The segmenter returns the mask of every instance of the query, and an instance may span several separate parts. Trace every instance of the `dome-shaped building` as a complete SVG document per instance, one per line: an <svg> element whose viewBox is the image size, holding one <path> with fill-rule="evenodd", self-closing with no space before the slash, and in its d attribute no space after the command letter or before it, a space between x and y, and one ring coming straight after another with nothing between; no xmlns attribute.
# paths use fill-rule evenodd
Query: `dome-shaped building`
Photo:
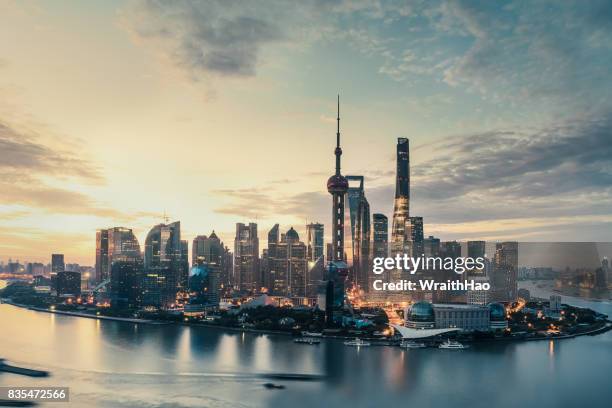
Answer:
<svg viewBox="0 0 612 408"><path fill-rule="evenodd" d="M405 310L405 326L407 327L419 329L430 329L435 327L435 315L433 305L426 301L418 301Z"/></svg>
<svg viewBox="0 0 612 408"><path fill-rule="evenodd" d="M488 306L489 310L490 328L493 330L502 330L507 328L506 312L505 308L502 304L498 303L490 303Z"/></svg>
<svg viewBox="0 0 612 408"><path fill-rule="evenodd" d="M299 236L297 232L292 226L287 232L286 235L286 241L289 243L299 242Z"/></svg>

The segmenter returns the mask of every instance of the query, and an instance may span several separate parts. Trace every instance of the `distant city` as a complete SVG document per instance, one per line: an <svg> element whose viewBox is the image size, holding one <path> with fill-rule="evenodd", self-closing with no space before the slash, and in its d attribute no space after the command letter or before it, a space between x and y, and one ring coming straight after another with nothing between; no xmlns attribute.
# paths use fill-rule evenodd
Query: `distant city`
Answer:
<svg viewBox="0 0 612 408"><path fill-rule="evenodd" d="M277 223L267 233L267 248L260 249L257 223L237 223L233 249L220 240L213 229L208 235L198 235L192 240L190 253L188 241L181 239L181 222L165 222L151 227L142 248L131 228L114 227L96 231L95 268L66 263L62 253L51 254L51 264L10 262L6 265L0 263L0 272L11 279L27 274L38 292L55 296L60 304L88 304L118 310L179 311L190 317L201 317L227 307L253 301L298 307L315 307L324 312L327 326L341 325L347 307L381 307L419 302L473 305L477 311L492 303L511 304L530 295L519 291L517 281L523 279L554 278L552 268L520 269L518 263L519 244L513 241L495 243L492 255L488 254L486 241L444 242L433 236L424 237L424 219L410 214L410 148L408 138L398 138L396 148L397 167L393 217L389 239L388 218L380 213L372 214L365 192L364 177L360 175L341 175L340 101L338 97L338 107L334 173L327 182L327 188L332 197L332 242L324 242L324 224L315 221L306 225L306 237L302 240L293 227L283 232ZM459 258L464 252L468 257L485 259L485 268L471 271L462 277L490 285L490 290L441 291L421 291L409 294L373 291L372 259L405 254ZM558 284L594 289L608 289L610 270L607 259L603 259L601 268L577 280L565 273ZM428 278L443 281L459 277L451 271L437 270L418 271L414 277L404 270L391 270L382 278L387 281ZM392 308L387 307L389 321L397 320Z"/></svg>

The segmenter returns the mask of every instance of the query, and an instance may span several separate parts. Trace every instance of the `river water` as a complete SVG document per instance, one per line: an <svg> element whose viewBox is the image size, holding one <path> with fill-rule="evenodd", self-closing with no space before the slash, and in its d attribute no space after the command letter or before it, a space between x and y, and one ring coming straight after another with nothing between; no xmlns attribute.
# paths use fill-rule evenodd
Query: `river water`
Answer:
<svg viewBox="0 0 612 408"><path fill-rule="evenodd" d="M0 386L69 386L71 400L69 404L51 403L50 407L252 407L267 406L290 407L369 407L385 405L453 407L569 407L587 405L591 407L609 407L612 400L610 376L612 367L612 332L566 340L508 343L480 344L461 351L431 349L407 350L391 347L352 348L344 346L340 340L324 340L317 346L294 344L288 336L232 332L211 328L199 328L174 325L154 326L56 315L28 310L2 304L0 308L0 356L23 366L44 368L51 371L52 376L41 380L0 374ZM325 374L326 380L310 382L267 380L257 376L263 373ZM578 301L582 305L612 315L611 303ZM283 390L268 390L262 386L267 382L285 385Z"/></svg>

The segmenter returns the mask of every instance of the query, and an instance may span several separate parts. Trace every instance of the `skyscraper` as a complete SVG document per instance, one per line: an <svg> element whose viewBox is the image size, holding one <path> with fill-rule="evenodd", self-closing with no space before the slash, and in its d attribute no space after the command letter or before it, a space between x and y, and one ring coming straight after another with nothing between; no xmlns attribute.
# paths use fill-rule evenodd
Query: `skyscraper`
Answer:
<svg viewBox="0 0 612 408"><path fill-rule="evenodd" d="M218 305L220 298L220 292L223 285L222 278L225 259L225 249L222 243L213 230L209 237L202 235L195 237L192 244L192 267L190 271L188 288L192 298L189 303L193 304Z"/></svg>
<svg viewBox="0 0 612 408"><path fill-rule="evenodd" d="M335 174L330 177L327 182L327 187L328 191L332 196L332 240L333 256L329 261L327 271L327 282L325 288L325 302L326 320L329 325L334 321L334 312L341 312L344 304L344 284L348 271L348 266L345 261L344 251L345 245L345 196L348 189L348 182L346 178L341 175L341 160L342 150L340 146L340 133L339 126L340 122L339 113L339 95L338 97L338 111L337 120L336 147L334 152L336 160Z"/></svg>
<svg viewBox="0 0 612 408"><path fill-rule="evenodd" d="M346 262L352 266L354 281L363 289L367 290L368 284L368 278L370 247L370 206L365 196L363 176L349 176L345 177L350 185L347 192L350 218L351 243L352 247L345 252L353 257Z"/></svg>
<svg viewBox="0 0 612 408"><path fill-rule="evenodd" d="M388 218L384 214L376 213L373 216L373 246L372 257L382 257L384 258L388 256Z"/></svg>
<svg viewBox="0 0 612 408"><path fill-rule="evenodd" d="M241 223L236 223L236 232L234 244L234 284L237 289L244 291L254 291L259 289L261 285L259 274L259 242L257 234L257 223L251 223L247 225Z"/></svg>
<svg viewBox="0 0 612 408"><path fill-rule="evenodd" d="M108 253L108 229L101 229L96 232L96 245L95 282L101 282L107 277L108 271L110 267Z"/></svg>
<svg viewBox="0 0 612 408"><path fill-rule="evenodd" d="M180 280L184 273L184 249L181 244L180 233L180 221L169 224L160 224L153 227L148 234L145 241L144 264L145 276L143 284L143 305L166 308L174 304L179 287Z"/></svg>
<svg viewBox="0 0 612 408"><path fill-rule="evenodd" d="M424 255L424 240L423 221L423 217L409 217L410 223L410 231L409 235L411 244L411 255L414 257L418 257Z"/></svg>
<svg viewBox="0 0 612 408"><path fill-rule="evenodd" d="M53 289L58 290L57 281L57 274L65 271L65 267L64 256L63 254L52 254L51 265L51 270L50 274L51 284Z"/></svg>
<svg viewBox="0 0 612 408"><path fill-rule="evenodd" d="M113 258L110 274L109 297L112 306L120 308L135 308L141 305L142 297L142 289L144 274L143 258L139 255L134 257L124 256L118 256Z"/></svg>
<svg viewBox="0 0 612 408"><path fill-rule="evenodd" d="M404 253L410 255L412 253L411 246L409 209L410 193L409 143L408 138L398 138L396 153L397 158L396 183L393 218L392 227L390 249L391 256ZM399 272L395 271L393 278L401 278Z"/></svg>
<svg viewBox="0 0 612 408"><path fill-rule="evenodd" d="M140 246L138 241L133 233L132 229L121 227L114 227L107 229L101 229L96 232L96 281L102 282L110 278L110 274L113 260L118 257L141 258Z"/></svg>
<svg viewBox="0 0 612 408"><path fill-rule="evenodd" d="M518 242L502 242L496 244L496 248L494 258L494 262L491 279L491 301L500 302L512 302L516 300L518 295L517 279L518 275Z"/></svg>
<svg viewBox="0 0 612 408"><path fill-rule="evenodd" d="M61 272L63 272L65 269L64 254L52 254L51 267L51 271L52 275Z"/></svg>
<svg viewBox="0 0 612 408"><path fill-rule="evenodd" d="M485 258L486 246L486 241L467 241L467 256L474 259L479 258ZM467 275L470 277L479 276L484 276L486 270L482 269L475 269L469 271Z"/></svg>
<svg viewBox="0 0 612 408"><path fill-rule="evenodd" d="M388 219L384 214L376 213L372 216L373 231L372 258L384 258L388 257L389 244L388 243ZM385 270L381 278L386 282L388 282L390 277L389 272ZM368 274L368 288L371 287L371 282L374 278L373 274Z"/></svg>
<svg viewBox="0 0 612 408"><path fill-rule="evenodd" d="M307 252L308 261L314 262L315 261L324 254L324 225L319 223L311 223L306 225L306 236Z"/></svg>

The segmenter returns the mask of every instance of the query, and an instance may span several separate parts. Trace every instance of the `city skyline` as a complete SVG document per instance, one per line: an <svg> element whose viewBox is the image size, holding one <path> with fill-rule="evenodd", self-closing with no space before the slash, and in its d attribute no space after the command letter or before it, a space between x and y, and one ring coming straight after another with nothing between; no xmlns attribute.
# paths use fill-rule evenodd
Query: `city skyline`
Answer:
<svg viewBox="0 0 612 408"><path fill-rule="evenodd" d="M232 243L235 222L257 222L262 232L279 222L285 231L292 226L304 237L306 223L322 222L329 243L329 197L323 182L332 170L328 160L333 132L334 94L343 94L344 174L365 176L365 191L372 213L383 213L391 224L394 181L393 146L399 136L411 139L411 213L424 217L425 233L447 240L607 240L612 222L610 110L606 64L610 59L610 30L596 18L605 13L604 2L581 8L580 3L503 7L494 5L476 10L461 2L406 3L402 8L391 2L326 5L304 2L289 16L282 8L222 9L215 3L100 2L94 7L45 3L3 3L0 7L3 54L0 60L0 189L0 258L48 262L52 253L63 252L68 262L94 265L95 230L120 226L132 229L141 245L151 226L162 222L164 213L181 222L185 240L215 230L223 242ZM251 16L256 35L224 36L224 25ZM306 32L294 29L296 19L309 22ZM520 30L510 30L502 23L521 21ZM204 58L199 62L188 46L193 45ZM228 65L213 58L221 52ZM364 30L348 29L358 21ZM509 72L521 72L521 77L504 75Z"/></svg>

